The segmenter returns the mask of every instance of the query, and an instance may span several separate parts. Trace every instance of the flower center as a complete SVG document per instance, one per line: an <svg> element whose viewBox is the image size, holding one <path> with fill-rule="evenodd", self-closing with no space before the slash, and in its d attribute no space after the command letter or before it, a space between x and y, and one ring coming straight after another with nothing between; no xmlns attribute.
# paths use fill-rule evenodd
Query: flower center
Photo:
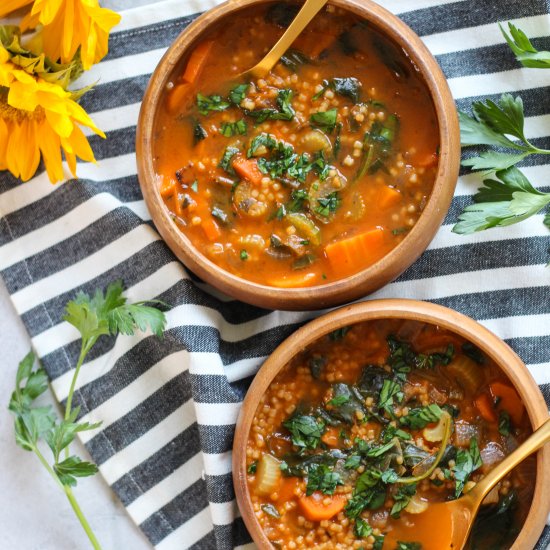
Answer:
<svg viewBox="0 0 550 550"><path fill-rule="evenodd" d="M4 120L20 124L25 120L40 122L44 120L45 116L45 112L43 107L37 106L33 112L15 108L7 103L8 92L7 89L0 87L0 118L4 119Z"/></svg>

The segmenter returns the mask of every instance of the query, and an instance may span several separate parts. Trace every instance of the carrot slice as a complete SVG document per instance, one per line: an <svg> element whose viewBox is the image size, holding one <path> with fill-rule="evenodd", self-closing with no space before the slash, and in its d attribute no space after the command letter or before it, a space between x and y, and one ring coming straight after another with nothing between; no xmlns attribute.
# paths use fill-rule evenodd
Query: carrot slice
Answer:
<svg viewBox="0 0 550 550"><path fill-rule="evenodd" d="M489 422L496 422L498 418L495 409L493 400L487 393L483 393L475 398L474 403L479 412L483 418Z"/></svg>
<svg viewBox="0 0 550 550"><path fill-rule="evenodd" d="M214 43L213 41L204 41L198 45L192 53L190 57L182 78L186 82L191 83L195 82L205 65L208 56Z"/></svg>
<svg viewBox="0 0 550 550"><path fill-rule="evenodd" d="M311 521L315 521L328 520L340 512L344 508L347 498L341 495L335 495L331 496L325 495L318 491L315 491L312 495L299 498L299 503L306 518ZM330 499L329 503L325 504L325 499Z"/></svg>
<svg viewBox="0 0 550 550"><path fill-rule="evenodd" d="M500 381L496 381L490 384L490 390L493 398L498 400L497 408L508 412L513 423L516 425L520 424L524 411L524 406L518 394L514 388Z"/></svg>
<svg viewBox="0 0 550 550"><path fill-rule="evenodd" d="M208 216L202 218L201 226L206 236L210 241L214 241L220 237L221 232L216 222Z"/></svg>
<svg viewBox="0 0 550 550"><path fill-rule="evenodd" d="M280 277L273 277L267 280L267 285L283 288L295 288L311 286L318 277L317 273L307 272L300 272L281 275Z"/></svg>
<svg viewBox="0 0 550 550"><path fill-rule="evenodd" d="M383 186L380 190L378 194L378 199L377 203L380 208L386 209L399 203L402 198L402 194L397 190L393 188L387 186Z"/></svg>
<svg viewBox="0 0 550 550"><path fill-rule="evenodd" d="M176 183L176 181L172 179L168 178L164 178L159 191L161 196L165 199L169 198L170 197L174 194Z"/></svg>
<svg viewBox="0 0 550 550"><path fill-rule="evenodd" d="M181 109L185 103L185 101L191 97L190 94L192 86L189 83L185 82L184 83L178 84L168 93L166 100L166 106L170 114L171 113L175 113L178 109Z"/></svg>
<svg viewBox="0 0 550 550"><path fill-rule="evenodd" d="M256 159L247 159L241 156L237 156L232 162L232 166L238 175L256 185L260 184L262 179L264 176L260 170L257 163Z"/></svg>
<svg viewBox="0 0 550 550"><path fill-rule="evenodd" d="M335 427L331 427L326 430L321 439L325 444L331 447L337 447L339 443L339 430Z"/></svg>
<svg viewBox="0 0 550 550"><path fill-rule="evenodd" d="M381 228L376 228L345 239L328 244L325 248L325 252L335 274L341 276L353 274L359 271L369 264L373 263L383 255L385 251L383 247L384 243L384 230Z"/></svg>

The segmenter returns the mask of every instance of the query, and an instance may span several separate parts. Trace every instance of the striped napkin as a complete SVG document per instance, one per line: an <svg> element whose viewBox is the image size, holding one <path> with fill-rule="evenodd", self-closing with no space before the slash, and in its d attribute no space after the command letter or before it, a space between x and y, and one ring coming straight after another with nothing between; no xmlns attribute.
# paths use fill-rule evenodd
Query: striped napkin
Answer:
<svg viewBox="0 0 550 550"><path fill-rule="evenodd" d="M135 521L158 550L211 549L224 550L251 544L235 503L231 479L231 450L235 419L250 380L267 355L287 336L318 312L290 313L264 310L234 301L201 283L176 260L156 232L141 196L136 175L134 141L139 105L149 78L169 43L201 12L213 6L217 0L172 0L123 12L122 23L112 35L108 57L83 77L83 84L100 81L82 102L109 139L90 138L99 164L78 166L81 180L52 186L43 171L24 186L5 173L0 173L0 271L14 303L51 378L57 399L65 401L79 350L78 333L61 319L64 305L79 290L90 292L122 277L132 301L156 297L175 306L168 314L168 327L163 341L149 335L101 339L82 369L74 404L81 406L83 420L102 421L101 429L80 435L96 463ZM470 236L455 236L450 229L479 184L479 176L463 174L448 216L428 250L402 277L368 298L403 297L428 300L456 309L476 319L507 341L524 360L550 404L550 269L543 267L549 258L550 238L539 214L522 224ZM550 49L550 2L543 0L387 0L382 4L399 15L422 37L443 68L459 107L467 110L473 98L497 98L501 92L520 92L525 102L527 135L536 145L550 148L550 71L518 68L495 23L512 19L532 37L535 47ZM548 166L538 157L526 163L525 173L535 184L548 184ZM550 533L548 527L536 549L548 548Z"/></svg>

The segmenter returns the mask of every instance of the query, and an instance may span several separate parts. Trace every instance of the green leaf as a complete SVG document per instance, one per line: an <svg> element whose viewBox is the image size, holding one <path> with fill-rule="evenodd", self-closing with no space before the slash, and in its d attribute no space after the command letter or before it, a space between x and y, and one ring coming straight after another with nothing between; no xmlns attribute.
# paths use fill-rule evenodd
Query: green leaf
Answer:
<svg viewBox="0 0 550 550"><path fill-rule="evenodd" d="M414 430L424 429L428 424L438 422L443 412L441 408L436 404L431 404L424 407L410 409L407 415L400 417L399 421L401 425L409 427Z"/></svg>
<svg viewBox="0 0 550 550"><path fill-rule="evenodd" d="M199 92L197 95L197 105L200 115L207 115L213 111L224 111L231 105L220 96L218 95L205 96Z"/></svg>
<svg viewBox="0 0 550 550"><path fill-rule="evenodd" d="M516 59L524 66L530 68L550 68L550 52L546 51L540 51L536 50L525 33L520 29L511 23L507 23L511 35L510 37L499 23L499 27L508 44L516 56Z"/></svg>
<svg viewBox="0 0 550 550"><path fill-rule="evenodd" d="M355 521L354 530L354 535L359 538L366 538L372 535L373 531L372 527L368 523L367 521L359 517L357 517Z"/></svg>
<svg viewBox="0 0 550 550"><path fill-rule="evenodd" d="M499 414L499 420L498 427L499 433L505 436L509 436L511 432L511 427L510 414L505 411L501 411Z"/></svg>
<svg viewBox="0 0 550 550"><path fill-rule="evenodd" d="M293 445L303 448L315 449L319 444L322 436L325 430L325 424L312 416L296 414L287 419L282 425L290 431Z"/></svg>
<svg viewBox="0 0 550 550"><path fill-rule="evenodd" d="M109 329L112 334L121 333L127 335L131 335L135 333L136 328L143 332L150 328L152 333L161 338L166 324L166 318L164 313L155 307L138 304L127 304L118 307L111 311L108 316Z"/></svg>
<svg viewBox="0 0 550 550"><path fill-rule="evenodd" d="M21 385L22 381L26 379L30 376L35 360L35 355L31 349L26 356L22 359L18 366L16 377L16 384L18 388Z"/></svg>
<svg viewBox="0 0 550 550"><path fill-rule="evenodd" d="M83 461L78 456L72 456L54 465L54 470L58 476L62 484L72 487L76 485L77 482L76 477L86 477L94 475L98 472L97 466L91 462Z"/></svg>
<svg viewBox="0 0 550 550"><path fill-rule="evenodd" d="M515 98L510 94L506 94L502 94L497 104L491 100L486 100L486 102L477 101L472 104L472 110L476 119L490 128L494 131L501 134L511 135L526 143L526 139L524 133L524 123L523 102L520 96Z"/></svg>
<svg viewBox="0 0 550 550"><path fill-rule="evenodd" d="M335 212L341 204L341 199L339 195L338 191L334 191L325 197L316 199L319 206L315 208L315 212L319 214L324 217L329 217L331 213Z"/></svg>
<svg viewBox="0 0 550 550"><path fill-rule="evenodd" d="M422 550L422 546L420 543L416 542L408 542L398 541L395 550Z"/></svg>
<svg viewBox="0 0 550 550"><path fill-rule="evenodd" d="M493 151L487 151L482 153L478 156L463 160L461 164L466 167L470 167L474 170L490 171L506 169L520 162L530 154L528 152L515 154L511 154Z"/></svg>
<svg viewBox="0 0 550 550"><path fill-rule="evenodd" d="M243 118L235 122L222 122L220 129L220 133L226 137L231 137L237 135L246 135L247 131L247 127L246 123Z"/></svg>
<svg viewBox="0 0 550 550"><path fill-rule="evenodd" d="M47 406L24 410L17 415L15 427L16 429L16 442L28 450L32 450L32 447L36 446L38 439L51 430L55 423L55 415L51 406Z"/></svg>
<svg viewBox="0 0 550 550"><path fill-rule="evenodd" d="M338 109L334 108L327 111L313 113L310 117L310 122L312 126L320 129L329 133L333 131L336 125L337 117L337 110Z"/></svg>
<svg viewBox="0 0 550 550"><path fill-rule="evenodd" d="M455 497L458 498L461 494L464 488L465 484L468 480L470 475L483 464L476 439L471 438L469 450L461 449L457 452L455 463L455 465L452 469L455 477Z"/></svg>
<svg viewBox="0 0 550 550"><path fill-rule="evenodd" d="M412 484L404 485L400 485L397 491L393 496L394 504L391 510L390 514L392 518L399 518L402 510L407 506L411 499L416 493L416 484Z"/></svg>
<svg viewBox="0 0 550 550"><path fill-rule="evenodd" d="M270 503L261 505L261 508L264 512L272 517L279 519L281 517L280 514L277 509L273 504Z"/></svg>
<svg viewBox="0 0 550 550"><path fill-rule="evenodd" d="M293 119L295 112L291 105L291 101L293 93L291 89L282 89L279 90L276 102L278 109L268 108L252 111L244 110L245 114L255 119L258 124L263 122L266 120L284 120L289 121Z"/></svg>
<svg viewBox="0 0 550 550"><path fill-rule="evenodd" d="M544 218L543 221L544 225L548 228L550 229L550 213L547 213Z"/></svg>
<svg viewBox="0 0 550 550"><path fill-rule="evenodd" d="M393 411L394 401L394 397L400 402L403 398L403 394L401 387L399 383L393 380L384 380L382 388L380 393L378 405L379 408L384 410L393 418L394 414Z"/></svg>
<svg viewBox="0 0 550 550"><path fill-rule="evenodd" d="M291 71L296 72L297 68L302 65L311 63L311 59L304 54L300 51L295 49L289 48L285 53L280 59L280 62Z"/></svg>
<svg viewBox="0 0 550 550"><path fill-rule="evenodd" d="M521 150L525 150L524 147L513 142L501 134L495 131L484 123L478 121L474 118L463 112L459 111L461 146L482 145L490 145L499 146Z"/></svg>
<svg viewBox="0 0 550 550"><path fill-rule="evenodd" d="M250 84L246 84L242 84L238 85L232 89L229 93L229 100L234 104L238 106L244 100Z"/></svg>
<svg viewBox="0 0 550 550"><path fill-rule="evenodd" d="M235 172L233 168L231 163L234 156L239 153L239 149L231 146L226 148L218 166L224 170L231 175L235 175Z"/></svg>
<svg viewBox="0 0 550 550"><path fill-rule="evenodd" d="M343 485L342 477L338 473L333 471L325 464L314 463L307 469L307 478L306 495L308 496L317 490L328 495L332 495L338 485Z"/></svg>
<svg viewBox="0 0 550 550"><path fill-rule="evenodd" d="M70 302L66 305L64 319L78 329L82 336L83 340L87 340L109 334L109 325L107 319L98 317L97 312L92 309L89 303L82 301L82 293L75 300Z"/></svg>

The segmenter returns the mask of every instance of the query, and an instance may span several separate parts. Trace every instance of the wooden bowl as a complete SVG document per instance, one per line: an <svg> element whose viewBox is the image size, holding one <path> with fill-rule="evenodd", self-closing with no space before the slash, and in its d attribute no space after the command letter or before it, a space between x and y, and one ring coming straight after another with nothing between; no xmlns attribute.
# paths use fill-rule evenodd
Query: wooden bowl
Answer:
<svg viewBox="0 0 550 550"><path fill-rule="evenodd" d="M158 231L177 257L190 269L204 280L228 295L261 307L289 310L320 309L354 300L378 289L398 276L415 261L426 248L439 228L451 202L457 180L460 158L459 128L456 108L446 80L438 64L418 36L396 16L369 0L331 0L331 4L343 8L363 18L406 52L421 74L432 98L438 120L440 137L440 157L438 170L432 192L423 212L412 229L400 244L372 266L352 276L324 285L305 288L276 288L255 283L238 277L217 266L198 250L175 224L161 198L153 161L153 147L155 116L160 104L167 84L175 69L189 53L202 34L212 25L227 17L235 17L240 10L249 6L268 3L273 0L234 0L220 5L204 14L182 32L160 61L152 77L142 103L137 130L136 147L138 174L143 196Z"/></svg>
<svg viewBox="0 0 550 550"><path fill-rule="evenodd" d="M264 363L255 377L244 400L237 422L233 450L233 477L237 502L246 526L254 541L261 550L272 549L271 544L259 525L254 512L247 484L246 459L246 446L253 418L260 400L279 371L296 355L321 337L337 329L360 322L379 319L398 319L413 320L441 326L461 336L479 348L499 366L515 387L525 405L533 431L548 418L548 409L540 391L525 365L507 344L494 334L472 319L453 310L426 302L402 299L372 300L371 301L347 306L315 319L298 330L281 344ZM550 511L550 445L546 445L537 453L535 487L532 504L524 525L513 545L511 550L525 550L534 546L543 529Z"/></svg>

